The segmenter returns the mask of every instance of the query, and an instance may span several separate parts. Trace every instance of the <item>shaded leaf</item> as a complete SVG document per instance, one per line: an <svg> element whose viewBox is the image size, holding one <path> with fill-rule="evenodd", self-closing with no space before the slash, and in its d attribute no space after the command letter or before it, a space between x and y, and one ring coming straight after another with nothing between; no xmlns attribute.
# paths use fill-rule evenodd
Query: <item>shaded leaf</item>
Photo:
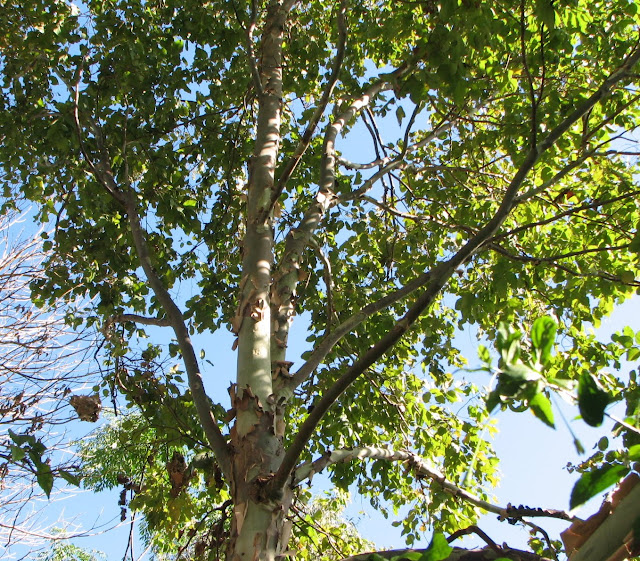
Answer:
<svg viewBox="0 0 640 561"><path fill-rule="evenodd" d="M585 422L591 426L599 426L603 423L605 409L611 400L609 394L600 388L591 374L584 371L580 377L578 389L578 402L580 413Z"/></svg>
<svg viewBox="0 0 640 561"><path fill-rule="evenodd" d="M44 463L39 463L37 467L36 477L38 484L49 499L50 494L53 487L54 477L49 465Z"/></svg>
<svg viewBox="0 0 640 561"><path fill-rule="evenodd" d="M572 509L582 504L614 484L627 474L630 470L627 466L619 465L604 466L596 470L584 473L577 482L572 491L570 501L570 508Z"/></svg>

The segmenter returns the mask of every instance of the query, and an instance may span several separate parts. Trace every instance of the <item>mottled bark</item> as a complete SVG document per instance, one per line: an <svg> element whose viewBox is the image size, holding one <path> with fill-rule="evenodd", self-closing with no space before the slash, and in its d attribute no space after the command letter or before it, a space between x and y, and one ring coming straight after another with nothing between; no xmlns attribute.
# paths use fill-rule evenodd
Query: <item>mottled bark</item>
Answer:
<svg viewBox="0 0 640 561"><path fill-rule="evenodd" d="M282 95L282 40L286 19L293 3L274 0L269 5L260 42L257 87L258 116L254 152L250 163L247 191L246 233L243 244L243 277L234 327L238 336L238 366L237 385L231 388L231 400L237 419L230 435L233 458L231 489L234 508L230 538L227 548L227 560L273 560L286 549L289 538L286 518L291 502L291 490L280 490L268 497L264 493L264 485L279 467L283 453L282 413L273 395L271 343L272 339L271 304L271 290L273 255L273 229L270 202L274 187L274 176L280 142Z"/></svg>

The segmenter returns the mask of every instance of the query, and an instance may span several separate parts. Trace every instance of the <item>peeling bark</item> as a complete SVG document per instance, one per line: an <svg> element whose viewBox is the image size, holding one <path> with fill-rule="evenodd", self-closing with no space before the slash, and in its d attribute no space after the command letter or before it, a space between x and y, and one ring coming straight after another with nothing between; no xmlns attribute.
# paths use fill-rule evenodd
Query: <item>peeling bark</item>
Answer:
<svg viewBox="0 0 640 561"><path fill-rule="evenodd" d="M286 550L289 537L286 518L292 499L292 489L280 490L268 496L264 492L266 483L278 468L284 455L283 442L282 411L277 405L273 392L272 369L272 350L271 293L273 254L273 227L270 201L274 188L274 177L280 141L282 94L282 38L287 16L294 2L281 3L274 0L269 5L261 38L259 71L258 118L253 156L249 166L246 233L244 240L243 275L235 327L238 337L238 385L231 388L231 400L237 419L231 431L231 444L233 451L231 490L234 507L230 538L227 545L227 559L235 561L273 561Z"/></svg>

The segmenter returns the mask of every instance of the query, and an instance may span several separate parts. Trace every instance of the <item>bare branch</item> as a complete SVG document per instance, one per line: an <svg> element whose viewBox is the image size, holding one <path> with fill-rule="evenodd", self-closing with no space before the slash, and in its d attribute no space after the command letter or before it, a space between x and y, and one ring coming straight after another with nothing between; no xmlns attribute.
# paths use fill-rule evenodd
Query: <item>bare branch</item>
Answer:
<svg viewBox="0 0 640 561"><path fill-rule="evenodd" d="M41 231L24 237L19 233L22 217L13 213L0 216L0 424L4 428L0 452L0 558L16 544L28 543L37 548L50 524L39 517L45 502L44 493L39 493L33 464L19 460L9 447L15 444L7 435L7 428L20 435L31 435L44 446L42 461L49 461L51 471L56 477L62 469L72 474L75 468L68 453L69 435L56 427L67 423L76 416L68 405L68 395L93 383L91 355L96 344L94 331L87 330L76 332L65 321L65 313L83 314L83 307L78 303L54 302L37 306L31 300L30 284L46 278L45 261L50 255L42 249ZM58 499L54 490L50 500Z"/></svg>

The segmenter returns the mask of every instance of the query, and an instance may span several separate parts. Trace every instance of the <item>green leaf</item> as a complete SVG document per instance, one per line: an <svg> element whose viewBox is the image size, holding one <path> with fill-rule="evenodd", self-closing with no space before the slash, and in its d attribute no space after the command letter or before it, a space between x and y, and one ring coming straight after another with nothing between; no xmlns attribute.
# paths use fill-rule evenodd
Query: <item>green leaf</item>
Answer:
<svg viewBox="0 0 640 561"><path fill-rule="evenodd" d="M489 395L486 400L486 406L488 413L492 413L495 409L501 402L500 392L497 389L492 391Z"/></svg>
<svg viewBox="0 0 640 561"><path fill-rule="evenodd" d="M409 552L403 553L397 556L393 556L389 561L422 561L423 553L415 551L413 552Z"/></svg>
<svg viewBox="0 0 640 561"><path fill-rule="evenodd" d="M627 474L630 470L627 466L619 465L604 466L589 472L584 473L577 482L572 491L570 501L570 508L573 509L582 504L614 484Z"/></svg>
<svg viewBox="0 0 640 561"><path fill-rule="evenodd" d="M605 409L611 401L609 394L600 388L591 374L587 372L583 372L580 377L578 389L578 402L580 413L585 422L591 426L599 426L603 423Z"/></svg>
<svg viewBox="0 0 640 561"><path fill-rule="evenodd" d="M539 379L542 377L538 372L527 365L520 363L514 364L507 364L502 368L502 372L515 380L526 381L534 381Z"/></svg>
<svg viewBox="0 0 640 561"><path fill-rule="evenodd" d="M49 465L45 463L40 463L35 467L37 468L36 475L37 482L40 487L44 492L49 499L50 494L53 487L54 477Z"/></svg>
<svg viewBox="0 0 640 561"><path fill-rule="evenodd" d="M434 533L432 540L427 549L420 558L420 561L440 561L449 557L453 550L442 533Z"/></svg>
<svg viewBox="0 0 640 561"><path fill-rule="evenodd" d="M538 392L534 398L530 400L529 404L535 416L546 424L552 428L555 428L554 419L551 402L542 392Z"/></svg>
<svg viewBox="0 0 640 561"><path fill-rule="evenodd" d="M13 445L11 445L11 456L14 461L19 461L25 458L26 454L25 450L23 448Z"/></svg>
<svg viewBox="0 0 640 561"><path fill-rule="evenodd" d="M21 435L17 434L9 428L8 433L11 439L16 445L20 446L24 444L34 445L36 442L36 438L32 435L27 434Z"/></svg>
<svg viewBox="0 0 640 561"><path fill-rule="evenodd" d="M578 455L584 455L586 451L583 445L580 440L576 437L574 435L573 440L574 447Z"/></svg>
<svg viewBox="0 0 640 561"><path fill-rule="evenodd" d="M640 460L640 444L636 444L636 445L631 446L628 451L628 456L630 461L636 461Z"/></svg>
<svg viewBox="0 0 640 561"><path fill-rule="evenodd" d="M555 12L552 0L537 0L535 4L535 11L536 15L541 21L549 30L553 30L555 26Z"/></svg>
<svg viewBox="0 0 640 561"><path fill-rule="evenodd" d="M483 345L479 345L478 350L478 355L481 361L486 364L490 366L492 361L492 358L489 350Z"/></svg>
<svg viewBox="0 0 640 561"><path fill-rule="evenodd" d="M640 348L638 347L633 347L627 350L626 360L632 362L630 361L635 361L639 356L640 358Z"/></svg>
<svg viewBox="0 0 640 561"><path fill-rule="evenodd" d="M537 319L534 321L531 332L531 339L533 347L538 351L538 360L543 365L548 363L555 340L557 328L557 323L551 318L546 316Z"/></svg>
<svg viewBox="0 0 640 561"><path fill-rule="evenodd" d="M60 477L70 484L74 486L79 487L81 482L81 478L80 477L69 472L65 470L60 470L59 473Z"/></svg>
<svg viewBox="0 0 640 561"><path fill-rule="evenodd" d="M629 251L633 253L640 253L640 229L638 229L629 245Z"/></svg>

